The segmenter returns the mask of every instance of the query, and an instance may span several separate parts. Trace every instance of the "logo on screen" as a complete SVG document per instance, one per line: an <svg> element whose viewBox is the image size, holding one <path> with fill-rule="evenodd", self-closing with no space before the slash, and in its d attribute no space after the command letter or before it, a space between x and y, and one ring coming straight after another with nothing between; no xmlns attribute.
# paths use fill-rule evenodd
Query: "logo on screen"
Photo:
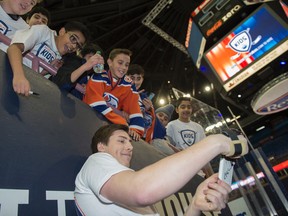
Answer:
<svg viewBox="0 0 288 216"><path fill-rule="evenodd" d="M235 52L239 52L241 53L245 52L249 52L251 48L252 43L251 36L249 33L249 29L247 30L245 30L239 33L234 37L230 40L229 44L228 44L230 48L234 50Z"/></svg>
<svg viewBox="0 0 288 216"><path fill-rule="evenodd" d="M252 46L257 44L260 41L262 37L261 35L257 36L255 40L252 41L252 40L251 36L249 32L250 28L246 28L248 29L244 30L237 34L231 39L226 47L231 49L236 52L238 53L230 58L233 60L237 58L240 54L240 53L244 53L249 52Z"/></svg>

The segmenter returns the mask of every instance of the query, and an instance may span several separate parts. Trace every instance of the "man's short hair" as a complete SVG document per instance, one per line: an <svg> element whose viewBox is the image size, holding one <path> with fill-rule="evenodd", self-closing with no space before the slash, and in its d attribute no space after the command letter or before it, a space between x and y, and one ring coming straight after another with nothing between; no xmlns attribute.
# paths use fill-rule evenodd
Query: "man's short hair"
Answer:
<svg viewBox="0 0 288 216"><path fill-rule="evenodd" d="M132 51L131 51L128 49L117 48L115 49L114 49L110 52L109 57L109 59L113 60L117 55L121 54L125 54L129 56L130 58L132 55Z"/></svg>
<svg viewBox="0 0 288 216"><path fill-rule="evenodd" d="M99 128L95 133L92 139L91 148L93 153L97 153L98 151L98 147L97 149L98 143L103 143L101 144L107 145L110 138L114 132L118 130L122 130L128 133L129 132L129 128L127 125L115 124L108 124L110 125L105 125Z"/></svg>
<svg viewBox="0 0 288 216"><path fill-rule="evenodd" d="M66 32L71 31L77 31L81 32L84 36L86 41L85 40L85 44L88 43L89 43L90 37L90 32L88 28L83 24L81 22L75 21L69 21L71 22L67 22L64 27Z"/></svg>
<svg viewBox="0 0 288 216"><path fill-rule="evenodd" d="M189 97L182 97L178 98L178 100L176 102L176 107L180 107L178 106L180 105L182 101L190 101L190 102L192 106L192 99Z"/></svg>
<svg viewBox="0 0 288 216"><path fill-rule="evenodd" d="M27 19L31 19L32 16L36 13L40 13L45 16L46 16L48 21L47 25L49 25L51 20L51 16L49 11L45 8L41 6L36 6L34 7L33 7L31 11L27 14L26 19L29 18Z"/></svg>
<svg viewBox="0 0 288 216"><path fill-rule="evenodd" d="M145 71L143 67L137 64L132 64L128 66L130 67L129 68L127 72L127 75L133 75L138 74L142 76L143 78L145 74Z"/></svg>

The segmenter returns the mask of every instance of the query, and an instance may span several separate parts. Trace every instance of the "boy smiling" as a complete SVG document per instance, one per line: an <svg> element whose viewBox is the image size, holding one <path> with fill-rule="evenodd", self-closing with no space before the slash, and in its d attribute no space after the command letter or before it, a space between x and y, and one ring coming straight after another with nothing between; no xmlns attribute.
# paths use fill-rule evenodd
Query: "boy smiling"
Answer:
<svg viewBox="0 0 288 216"><path fill-rule="evenodd" d="M50 17L50 12L46 9L44 7L36 6L27 14L26 21L29 26L36 25L40 25L40 24L48 26L50 22L51 16Z"/></svg>
<svg viewBox="0 0 288 216"><path fill-rule="evenodd" d="M4 0L0 1L0 33L11 39L17 30L21 29L25 29L29 28L29 25L20 17L23 15L29 12L36 4L41 2L43 0L37 0L39 1L33 0ZM7 49L7 45L0 43L0 49L6 52Z"/></svg>
<svg viewBox="0 0 288 216"><path fill-rule="evenodd" d="M126 75L130 62L131 51L127 49L115 49L110 52L107 62L109 66L109 71L97 74L94 74L88 82L86 88L86 93L83 99L84 102L103 115L110 121L115 124L120 124L129 125L129 135L135 140L139 140L143 136L144 130L144 120L138 103L139 95L132 83L130 78ZM128 122L124 117L120 115L121 110L128 114Z"/></svg>
<svg viewBox="0 0 288 216"><path fill-rule="evenodd" d="M77 22L68 22L64 27L60 29L59 36L56 36L53 30L51 30L48 26L44 25L33 25L31 28L17 31L14 36L8 49L7 52L9 58L13 73L13 87L15 92L27 96L29 95L29 91L31 90L29 81L26 78L24 74L24 70L22 65L22 61L26 66L31 67L32 65L31 61L25 58L24 61L23 60L22 54L30 50L33 54L49 63L56 59L60 59L65 54L74 52L82 48L84 44L89 38L89 31L86 26L81 23Z"/></svg>
<svg viewBox="0 0 288 216"><path fill-rule="evenodd" d="M29 26L20 16L24 15L30 11L37 3L41 2L40 0L36 1L37 0L3 0L1 1L0 2L0 32L10 38L11 38L18 29L24 29L29 28Z"/></svg>

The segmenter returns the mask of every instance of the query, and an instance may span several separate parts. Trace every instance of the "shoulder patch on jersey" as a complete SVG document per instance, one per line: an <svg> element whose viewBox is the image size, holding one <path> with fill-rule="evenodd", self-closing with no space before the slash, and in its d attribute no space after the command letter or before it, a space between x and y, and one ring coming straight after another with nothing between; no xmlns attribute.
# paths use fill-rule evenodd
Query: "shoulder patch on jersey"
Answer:
<svg viewBox="0 0 288 216"><path fill-rule="evenodd" d="M125 75L124 77L124 81L129 82L131 83L132 81L130 77Z"/></svg>
<svg viewBox="0 0 288 216"><path fill-rule="evenodd" d="M105 73L93 73L92 78L91 76L91 80L95 81L99 81L103 82L103 81L107 83L108 81L109 83L109 78L107 74Z"/></svg>
<svg viewBox="0 0 288 216"><path fill-rule="evenodd" d="M109 78L107 74L108 73L102 73L101 76L105 78Z"/></svg>

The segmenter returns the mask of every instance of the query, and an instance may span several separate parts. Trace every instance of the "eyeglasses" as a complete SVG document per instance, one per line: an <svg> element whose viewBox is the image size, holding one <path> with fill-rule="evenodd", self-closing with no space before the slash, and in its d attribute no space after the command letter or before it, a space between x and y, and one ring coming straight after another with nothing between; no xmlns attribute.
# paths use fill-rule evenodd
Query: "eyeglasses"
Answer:
<svg viewBox="0 0 288 216"><path fill-rule="evenodd" d="M83 45L78 41L78 37L74 34L67 32L69 35L70 42L73 44L76 44L76 48L77 50L81 50L83 47Z"/></svg>

